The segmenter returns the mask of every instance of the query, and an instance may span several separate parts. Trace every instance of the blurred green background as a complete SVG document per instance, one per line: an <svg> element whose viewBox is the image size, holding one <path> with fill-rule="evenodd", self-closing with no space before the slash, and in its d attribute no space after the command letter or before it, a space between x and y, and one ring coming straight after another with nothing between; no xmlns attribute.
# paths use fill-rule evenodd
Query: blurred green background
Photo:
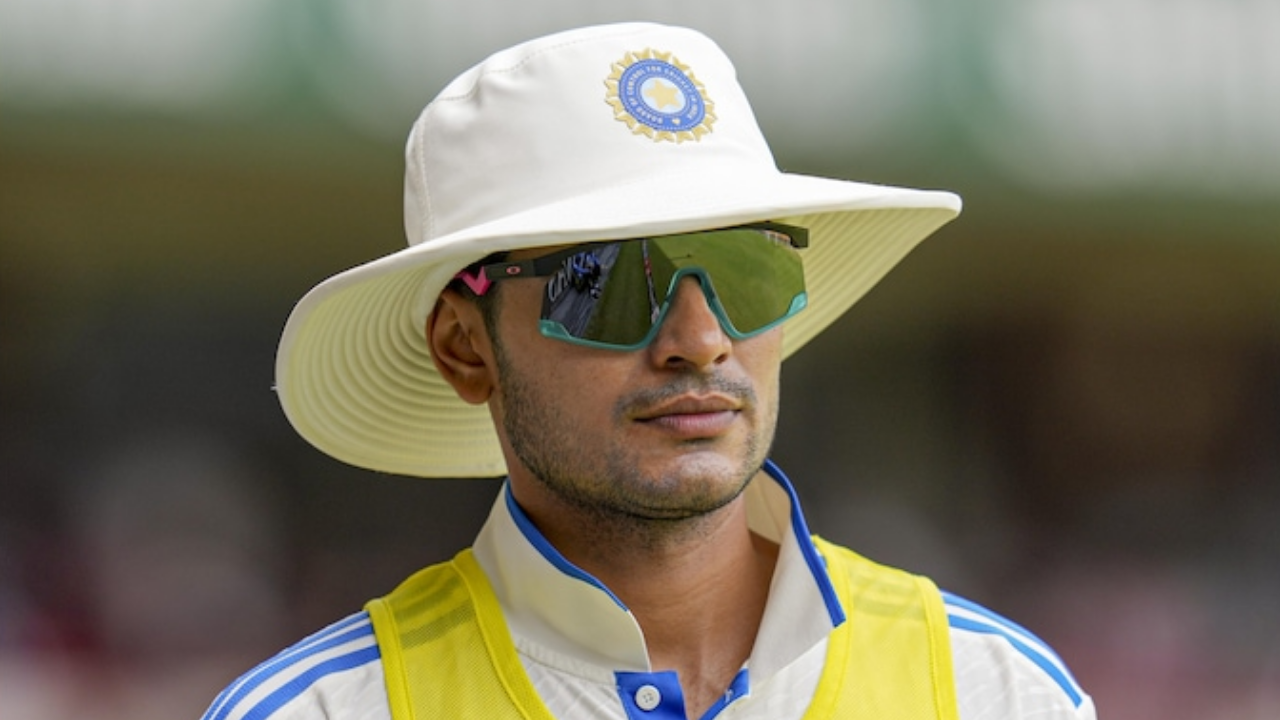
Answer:
<svg viewBox="0 0 1280 720"><path fill-rule="evenodd" d="M774 456L797 482L814 530L881 560L910 567L1029 626L1058 649L1109 719L1272 719L1280 715L1280 50L1280 5L1269 0L829 0L602 3L585 0L364 0L0 0L0 715L17 720L197 717L221 687L257 661L383 592L416 567L448 556L471 540L498 488L497 481L428 481L382 476L342 466L310 448L287 427L271 390L274 343L293 302L325 276L401 247L402 143L415 114L451 78L495 49L551 31L595 22L643 18L695 26L718 40L735 62L780 165L788 170L960 192L967 208L844 318L784 367L784 416Z"/></svg>

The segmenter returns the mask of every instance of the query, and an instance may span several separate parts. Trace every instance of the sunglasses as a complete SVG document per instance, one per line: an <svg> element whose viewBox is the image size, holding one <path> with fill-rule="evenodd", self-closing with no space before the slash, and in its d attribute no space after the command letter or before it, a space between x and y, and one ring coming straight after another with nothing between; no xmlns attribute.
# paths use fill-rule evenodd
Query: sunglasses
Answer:
<svg viewBox="0 0 1280 720"><path fill-rule="evenodd" d="M682 277L696 277L708 304L728 336L741 340L767 331L800 311L808 304L799 249L808 246L808 231L804 228L773 223L759 223L725 229L577 245L529 260L482 264L457 274L477 295L484 295L496 280L549 276L543 300L539 331L545 336L585 346L631 351L647 346L657 334Z"/></svg>

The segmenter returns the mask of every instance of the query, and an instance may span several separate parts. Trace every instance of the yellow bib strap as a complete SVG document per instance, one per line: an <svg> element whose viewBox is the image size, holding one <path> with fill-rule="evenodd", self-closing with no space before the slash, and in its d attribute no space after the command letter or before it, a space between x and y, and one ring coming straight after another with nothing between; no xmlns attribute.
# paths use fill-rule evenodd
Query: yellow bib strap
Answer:
<svg viewBox="0 0 1280 720"><path fill-rule="evenodd" d="M525 674L490 585L469 549L448 562L419 571L386 597L367 603L381 652L392 720L434 720L444 718L554 720ZM824 671L805 720L958 720L947 621L941 595L929 580L873 563L852 552L815 538L848 619L830 635Z"/></svg>
<svg viewBox="0 0 1280 720"><path fill-rule="evenodd" d="M367 603L382 656L392 720L431 720L459 718L553 720L524 671L502 617L498 602L471 551L466 549L449 562L420 570L387 596Z"/></svg>
<svg viewBox="0 0 1280 720"><path fill-rule="evenodd" d="M929 579L875 563L843 548L814 537L817 548L827 562L829 573L848 620L831 634L822 680L806 718L852 718L871 720L959 720L955 690L948 623L941 595Z"/></svg>

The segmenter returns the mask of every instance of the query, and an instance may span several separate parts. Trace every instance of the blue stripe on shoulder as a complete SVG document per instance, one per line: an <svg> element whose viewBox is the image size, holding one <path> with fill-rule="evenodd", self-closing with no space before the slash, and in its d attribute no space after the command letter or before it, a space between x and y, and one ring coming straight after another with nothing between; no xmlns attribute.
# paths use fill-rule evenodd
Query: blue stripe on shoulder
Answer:
<svg viewBox="0 0 1280 720"><path fill-rule="evenodd" d="M1070 699L1075 707L1079 707L1083 701L1083 692L1055 652L1034 634L1010 620L976 603L944 591L943 596L945 604L968 611L981 617L981 620L948 613L949 627L972 632L1000 636L1020 653L1026 657L1053 679Z"/></svg>
<svg viewBox="0 0 1280 720"><path fill-rule="evenodd" d="M1056 658L1057 657L1050 647L1029 630L1015 622L979 604L949 592L941 591L945 604L963 609L982 616L995 625L1008 628L1014 632L1019 633L1040 644L1044 652Z"/></svg>
<svg viewBox="0 0 1280 720"><path fill-rule="evenodd" d="M318 680L328 675L357 667L376 660L380 657L379 648L375 645L348 654L332 658L313 667L289 681L263 699L243 716L243 720L265 720L281 707L298 696Z"/></svg>
<svg viewBox="0 0 1280 720"><path fill-rule="evenodd" d="M258 687L289 668L309 658L338 646L372 636L373 630L367 612L361 611L321 630L284 650L246 673L220 693L203 716L201 720L225 720L236 706ZM374 645L322 663L316 668L328 666L332 669L318 675L314 674L315 667L287 683L269 697L264 703L285 689L295 685L303 678L309 678L305 685L297 686L289 700L324 675L376 660L380 657L378 646ZM351 664L341 667L335 666L334 662L348 659ZM257 712L256 706L245 717Z"/></svg>

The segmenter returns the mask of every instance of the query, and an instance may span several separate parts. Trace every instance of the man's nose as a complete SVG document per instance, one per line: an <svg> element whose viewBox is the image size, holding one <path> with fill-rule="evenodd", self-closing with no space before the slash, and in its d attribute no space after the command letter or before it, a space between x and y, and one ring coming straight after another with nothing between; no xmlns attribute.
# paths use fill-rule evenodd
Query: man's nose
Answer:
<svg viewBox="0 0 1280 720"><path fill-rule="evenodd" d="M712 310L697 277L687 276L680 280L669 301L670 305L661 326L649 349L656 365L666 368L685 366L694 369L704 369L724 361L732 352L732 340L725 332L716 313Z"/></svg>

